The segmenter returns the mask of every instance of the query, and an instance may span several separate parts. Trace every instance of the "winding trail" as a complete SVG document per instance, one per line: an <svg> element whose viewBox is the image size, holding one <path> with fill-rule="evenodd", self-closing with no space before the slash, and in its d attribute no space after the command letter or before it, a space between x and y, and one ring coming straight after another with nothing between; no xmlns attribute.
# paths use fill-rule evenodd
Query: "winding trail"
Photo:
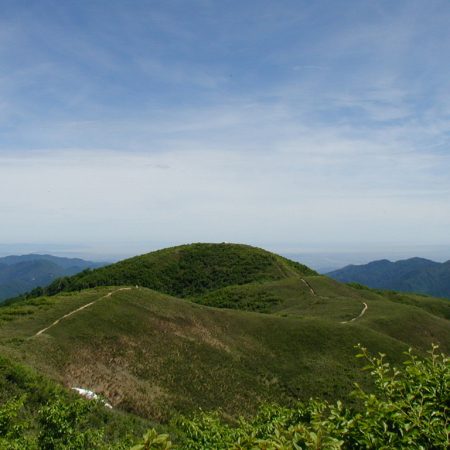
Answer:
<svg viewBox="0 0 450 450"><path fill-rule="evenodd" d="M360 314L357 316L347 321L343 321L339 323L343 324L350 323L362 317L365 313L368 308L368 305L364 302L363 304L364 306Z"/></svg>
<svg viewBox="0 0 450 450"><path fill-rule="evenodd" d="M45 328L39 331L31 337L36 337L42 334L47 331L51 328L56 325L62 320L82 310L91 306L101 300L106 298L110 298L113 294L119 291L129 290L133 289L129 287L125 288L120 288L116 290L110 292L104 296L99 298L72 311L64 315L58 319L53 322L52 324Z"/></svg>
<svg viewBox="0 0 450 450"><path fill-rule="evenodd" d="M313 296L316 296L316 294L313 288L312 287L305 279L301 278L301 281L308 287L310 291Z"/></svg>

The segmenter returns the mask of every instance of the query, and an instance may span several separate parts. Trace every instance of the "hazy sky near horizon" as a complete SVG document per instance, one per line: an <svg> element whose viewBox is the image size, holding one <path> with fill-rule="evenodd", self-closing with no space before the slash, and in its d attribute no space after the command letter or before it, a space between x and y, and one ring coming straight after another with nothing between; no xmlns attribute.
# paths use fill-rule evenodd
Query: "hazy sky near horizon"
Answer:
<svg viewBox="0 0 450 450"><path fill-rule="evenodd" d="M404 247L450 245L450 3L446 0L357 1L209 0L120 1L116 0L41 1L0 0L0 244L98 245L116 254L131 246L166 245L198 241L231 241L294 250L310 245L320 249L331 245L358 248L395 244Z"/></svg>

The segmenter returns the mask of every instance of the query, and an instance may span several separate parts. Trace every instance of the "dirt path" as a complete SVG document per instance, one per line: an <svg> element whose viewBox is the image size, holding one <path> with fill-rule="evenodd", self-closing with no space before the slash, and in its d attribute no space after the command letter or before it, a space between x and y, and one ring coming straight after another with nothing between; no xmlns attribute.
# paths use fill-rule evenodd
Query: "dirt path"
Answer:
<svg viewBox="0 0 450 450"><path fill-rule="evenodd" d="M118 289L110 292L104 296L99 298L96 300L82 306L64 315L55 321L50 325L47 327L37 332L33 337L36 337L40 335L59 323L62 320L94 304L103 299L111 297L112 295L113 294L119 291L127 290L131 290L133 288L120 288Z"/></svg>
<svg viewBox="0 0 450 450"><path fill-rule="evenodd" d="M352 322L362 317L365 313L368 308L368 305L364 302L363 304L364 306L360 314L357 316L351 319L351 320L345 321L339 322L343 324L344 324Z"/></svg>
<svg viewBox="0 0 450 450"><path fill-rule="evenodd" d="M301 281L308 287L310 291L313 296L316 296L316 294L314 290L310 284L304 279L302 277Z"/></svg>

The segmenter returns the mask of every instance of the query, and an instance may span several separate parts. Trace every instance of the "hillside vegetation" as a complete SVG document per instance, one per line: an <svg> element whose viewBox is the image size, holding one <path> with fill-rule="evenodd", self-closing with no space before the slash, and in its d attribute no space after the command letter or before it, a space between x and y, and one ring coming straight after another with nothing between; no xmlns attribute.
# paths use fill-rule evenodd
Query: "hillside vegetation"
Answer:
<svg viewBox="0 0 450 450"><path fill-rule="evenodd" d="M149 288L172 295L180 297L188 297L201 294L230 285L240 285L248 283L283 279L295 275L311 275L316 273L305 266L264 250L244 245L230 244L191 244L161 250L132 258L92 271L87 271L73 277L69 277L57 280L42 292L50 295L63 291L71 291L100 286L123 285L136 285Z"/></svg>
<svg viewBox="0 0 450 450"><path fill-rule="evenodd" d="M202 450L208 448L219 450L266 449L325 449L329 450L348 449L403 449L407 450L448 449L450 445L450 438L448 430L449 410L448 406L450 383L450 360L434 346L425 359L417 358L410 350L402 367L394 367L385 361L384 355L374 356L359 346L360 353L356 357L364 358L375 385L375 393L366 393L359 385L353 393L362 403L361 408L356 410L339 401L331 403L314 399L290 408L273 405L264 405L256 416L249 420L242 418L234 426L221 420L216 413L201 413L192 418L179 418L175 423L177 430L172 441L169 434L159 434L153 429L149 430L141 441L133 450L143 450L151 448Z"/></svg>
<svg viewBox="0 0 450 450"><path fill-rule="evenodd" d="M400 364L409 346L421 355L435 342L445 354L450 352L450 301L416 295L379 292L359 286L349 286L317 274L306 267L260 249L234 244L196 244L158 251L61 280L46 290L49 295L33 296L0 307L0 353L12 363L30 367L42 376L67 388L82 387L100 394L118 411L146 420L166 423L179 414L192 415L200 408L206 411L220 410L220 416L232 421L242 415L247 417L257 412L260 405L269 402L289 407L313 397L330 402L340 398L358 409L359 400L349 396L356 381L370 392L370 378L355 358L355 345L359 343L374 353L384 352L388 361Z"/></svg>
<svg viewBox="0 0 450 450"><path fill-rule="evenodd" d="M148 418L167 420L176 412L190 413L200 407L207 409L222 408L227 415L234 417L254 411L261 401L280 401L285 404L300 398L306 400L312 395L330 399L347 394L354 381L364 382L356 368L353 344L359 342L380 351L390 348L401 352L407 345L387 336L359 327L345 326L336 321L309 317L286 317L205 307L143 288L118 291L107 297L115 288L98 288L77 293L35 299L0 310L0 351L18 361L32 365L41 372L69 387L82 386L104 395L114 407ZM37 332L50 325L58 318L92 301L97 302L62 321L36 337Z"/></svg>
<svg viewBox="0 0 450 450"><path fill-rule="evenodd" d="M296 274L280 280L225 287L191 299L214 307L198 304L145 288L103 287L25 300L0 309L0 350L12 358L31 365L67 386L82 386L104 395L114 406L147 418L166 420L176 412L190 413L200 407L207 409L222 408L227 415L234 417L254 411L262 401L277 401L285 404L312 396L330 399L346 396L355 381L365 382L353 357L355 344L362 343L373 351L385 351L395 359L410 345L419 350L427 349L432 342L440 343L446 352L450 347L449 303L441 300L429 299L423 304L414 297L391 299L368 290L354 289L318 275L300 277ZM368 307L366 313L356 321L348 322L360 315L365 303ZM62 319L65 315L92 303L89 307Z"/></svg>
<svg viewBox="0 0 450 450"><path fill-rule="evenodd" d="M86 401L73 392L68 391L50 379L4 357L0 357L0 448L7 450L62 449L74 450L99 448L111 450L128 449L152 423L134 416L106 409L101 403Z"/></svg>
<svg viewBox="0 0 450 450"><path fill-rule="evenodd" d="M190 417L176 416L166 429L169 433L161 433L161 427L149 429L131 450L162 449L214 449L219 450L268 449L378 449L383 448L410 449L448 449L450 442L447 426L449 417L448 398L450 375L450 360L434 346L425 359L419 358L409 351L403 367L393 367L385 361L384 355L374 356L359 345L360 357L364 358L374 382L374 392L367 392L359 386L353 393L361 402L355 409L339 400L335 403L314 399L288 407L272 404L263 405L255 416L248 418L242 417L234 423L223 420L217 412L200 412ZM129 415L106 410L101 403L76 398L53 383L3 359L0 359L0 386L7 389L7 396L2 395L0 406L0 448L11 450L118 450L130 448L130 442L137 442L137 434L146 423Z"/></svg>

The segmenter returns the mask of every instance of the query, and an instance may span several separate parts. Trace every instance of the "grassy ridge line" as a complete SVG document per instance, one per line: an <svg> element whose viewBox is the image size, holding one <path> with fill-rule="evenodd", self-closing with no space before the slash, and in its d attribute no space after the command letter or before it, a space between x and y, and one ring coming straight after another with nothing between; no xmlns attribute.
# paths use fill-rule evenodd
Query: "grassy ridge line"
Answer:
<svg viewBox="0 0 450 450"><path fill-rule="evenodd" d="M336 322L346 322L358 316L366 303L370 308L364 315L356 320L357 324L389 335L418 348L425 348L431 344L429 336L434 336L435 342L439 342L443 349L450 349L449 333L445 332L450 316L450 302L443 299L426 298L409 294L388 293L364 289L358 289L342 284L324 276L306 276L301 278L294 277L263 283L252 283L240 286L231 286L207 293L192 300L210 306L268 313L286 317L315 317ZM302 278L314 289L315 295L311 294L309 287L301 282Z"/></svg>
<svg viewBox="0 0 450 450"><path fill-rule="evenodd" d="M161 250L132 258L99 269L83 272L75 276L62 278L56 281L46 288L34 290L33 295L53 295L62 291L72 291L104 285L137 285L150 288L171 295L184 298L199 295L231 285L241 285L253 282L260 282L283 279L288 277L317 274L314 271L303 265L258 248L239 244L191 244Z"/></svg>

